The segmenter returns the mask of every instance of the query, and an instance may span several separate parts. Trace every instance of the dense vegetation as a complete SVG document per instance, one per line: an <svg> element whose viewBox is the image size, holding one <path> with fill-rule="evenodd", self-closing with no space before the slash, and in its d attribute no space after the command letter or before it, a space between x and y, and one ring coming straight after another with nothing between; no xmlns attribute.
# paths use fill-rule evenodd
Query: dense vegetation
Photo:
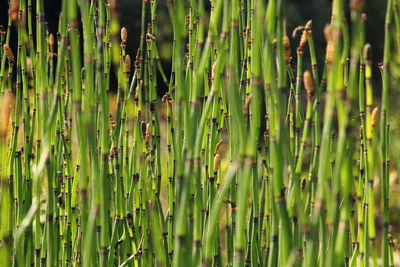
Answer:
<svg viewBox="0 0 400 267"><path fill-rule="evenodd" d="M96 0L63 0L57 33L48 32L44 18L44 0L13 0L9 2L8 25L1 26L0 113L0 266L7 266L128 266L198 266L378 266L394 266L394 241L390 234L389 204L390 144L389 95L391 52L400 39L399 0L388 0L385 20L383 61L379 68L382 81L380 104L375 106L372 78L372 47L366 42L364 0L333 0L331 23L325 26L326 54L324 62L317 62L311 20L298 27L290 34L285 22L286 0L211 0L210 11L203 0L167 0L173 31L171 75L163 70L158 43L157 0L143 1L141 7L140 47L135 56L126 54L128 30L120 25L120 1ZM118 82L115 95L109 78L115 74ZM169 89L161 99L157 93L161 85ZM12 47L10 35L17 35L18 47ZM382 222L377 224L376 213L381 214ZM290 41L298 48L292 52Z"/></svg>

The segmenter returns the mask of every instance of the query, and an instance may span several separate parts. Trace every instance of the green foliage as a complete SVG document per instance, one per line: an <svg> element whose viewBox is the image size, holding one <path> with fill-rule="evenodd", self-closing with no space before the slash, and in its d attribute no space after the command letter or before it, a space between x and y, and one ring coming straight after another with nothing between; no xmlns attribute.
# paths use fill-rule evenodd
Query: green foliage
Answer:
<svg viewBox="0 0 400 267"><path fill-rule="evenodd" d="M16 0L10 2L8 26L1 29L0 115L0 266L60 266L80 265L87 266L245 266L361 266L394 265L393 242L389 226L390 167L389 86L398 72L389 73L394 43L398 49L400 39L399 0L388 0L384 25L375 26L383 32L383 63L379 71L374 64L368 40L364 1L333 0L331 17L327 7L318 15L331 22L326 26L290 16L298 7L294 2L281 0L262 0L160 1L133 1L134 9L122 9L119 1L62 0L57 34L49 32L44 19L44 0ZM372 81L375 69L382 75L382 95L379 109L374 107L375 85ZM299 8L299 12L310 18L327 1L314 1L315 7ZM136 38L139 48L136 55L127 53L127 38ZM130 15L142 18L139 24L127 31L125 22ZM161 58L170 61L171 73L164 71ZM160 100L157 89L163 85L168 89ZM10 35L16 35L18 47L11 45ZM116 95L113 91L111 78L117 77ZM294 35L287 34L296 27Z"/></svg>

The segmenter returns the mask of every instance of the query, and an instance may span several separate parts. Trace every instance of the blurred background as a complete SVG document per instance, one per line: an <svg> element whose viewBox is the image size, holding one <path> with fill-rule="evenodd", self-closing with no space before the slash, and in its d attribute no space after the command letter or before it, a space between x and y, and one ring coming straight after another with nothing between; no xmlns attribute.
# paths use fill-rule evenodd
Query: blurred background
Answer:
<svg viewBox="0 0 400 267"><path fill-rule="evenodd" d="M391 207L390 212L391 230L395 239L400 239L400 197L398 177L400 162L400 112L398 108L400 76L400 56L397 42L392 42L392 52L391 79L390 102L391 138L390 145L391 153L390 192L390 201ZM310 18L313 22L313 32L320 71L324 61L326 44L323 33L324 26L331 21L331 0L287 0L286 15L286 30L291 42L292 52L294 56L299 41L299 37L292 39L291 34L294 28L300 25L304 25ZM367 15L366 30L366 39L373 47L373 66L374 106L380 106L381 80L378 64L382 61L383 54L384 24L386 1L380 0L365 1L365 11ZM139 46L141 21L141 12L142 0L121 0L121 17L120 24L128 29L127 53L134 57ZM168 78L171 70L172 36L172 28L167 7L166 1L158 1L157 20L158 31L157 38L157 43L163 68ZM61 7L61 1L51 0L44 0L45 8L45 16L49 33L56 34L58 29L58 20ZM6 26L8 17L5 15L8 8L8 0L0 0L0 25ZM311 69L308 55L308 49L305 49L304 69ZM13 27L11 38L11 48L16 49L16 31ZM160 79L158 93L161 97L167 89ZM381 214L377 213L376 216L378 232L381 225ZM115 76L111 81L111 88L116 88L116 81ZM376 186L379 187L379 177L376 177ZM205 0L206 4L209 10L209 1ZM349 0L345 0L346 6ZM392 27L393 32L396 27Z"/></svg>

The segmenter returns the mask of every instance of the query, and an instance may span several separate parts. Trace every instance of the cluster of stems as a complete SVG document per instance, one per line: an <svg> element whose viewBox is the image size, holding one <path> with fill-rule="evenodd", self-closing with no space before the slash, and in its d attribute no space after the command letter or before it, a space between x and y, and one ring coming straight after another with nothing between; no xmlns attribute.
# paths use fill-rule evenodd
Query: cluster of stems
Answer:
<svg viewBox="0 0 400 267"><path fill-rule="evenodd" d="M160 62L157 35L157 0L143 0L139 50L136 56L125 53L128 42L127 29L120 27L119 1L99 0L63 0L57 33L50 33L45 22L44 0L10 0L7 26L0 27L0 266L282 266L379 266L393 266L393 241L389 232L389 66L391 59L391 44L400 40L400 0L387 0L383 62L380 68L382 80L382 101L378 108L374 106L372 47L366 43L364 1L333 0L331 23L325 27L326 51L324 62L317 62L311 21L295 29L291 43L298 42L296 55L292 55L286 24L285 0L167 0L173 29L172 70L168 78ZM383 218L383 229L378 229L375 219L377 213ZM110 86L110 76L115 74L118 82L116 90ZM11 47L10 35L17 35L18 47ZM167 93L160 98L158 87L167 87ZM302 57L308 48L310 57ZM346 22L347 11L351 20Z"/></svg>

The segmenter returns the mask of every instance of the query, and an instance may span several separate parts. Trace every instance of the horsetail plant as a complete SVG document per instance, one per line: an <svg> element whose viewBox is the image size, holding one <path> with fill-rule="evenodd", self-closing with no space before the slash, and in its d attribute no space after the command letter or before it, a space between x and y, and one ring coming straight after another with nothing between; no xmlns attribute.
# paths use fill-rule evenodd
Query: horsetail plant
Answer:
<svg viewBox="0 0 400 267"><path fill-rule="evenodd" d="M326 54L320 63L315 47L313 25L311 20L293 29L287 27L286 0L211 0L209 5L200 0L167 1L173 32L170 76L161 65L158 20L158 0L141 1L141 19L140 42L136 56L127 54L130 43L127 28L121 27L119 1L99 0L62 0L58 32L47 32L43 0L9 0L8 25L0 25L0 111L0 208L0 266L183 266L379 266L394 266L394 239L391 232L389 215L390 133L389 99L391 44L400 40L393 37L391 27L394 22L399 36L398 0L388 0L385 23L381 105L376 107L371 45L366 43L364 1L351 0L348 9L343 0L333 0L331 22L325 28ZM290 47L297 35L301 36L294 54ZM383 232L375 219L377 213L383 217ZM10 35L17 35L17 48L10 41ZM167 86L167 92L160 98L160 86ZM377 194L376 180L382 192ZM111 78L114 74L117 79L115 86ZM345 20L349 10L350 24ZM286 35L292 29L292 38Z"/></svg>

